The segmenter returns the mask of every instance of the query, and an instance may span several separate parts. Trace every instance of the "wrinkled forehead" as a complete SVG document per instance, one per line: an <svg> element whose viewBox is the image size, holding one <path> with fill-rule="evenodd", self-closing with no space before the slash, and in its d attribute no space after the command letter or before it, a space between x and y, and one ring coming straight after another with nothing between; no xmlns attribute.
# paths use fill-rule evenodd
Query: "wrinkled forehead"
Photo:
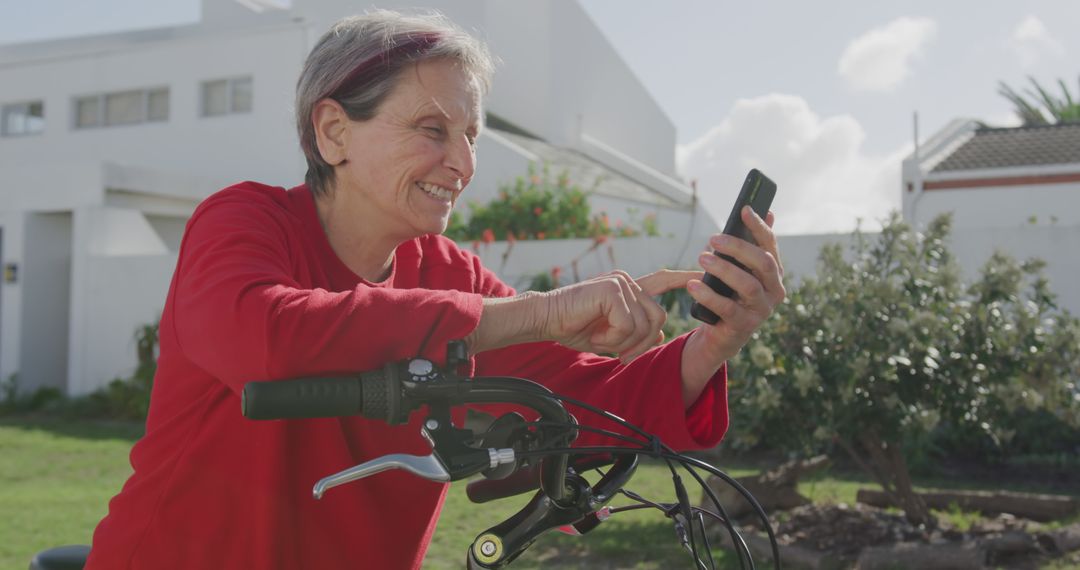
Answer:
<svg viewBox="0 0 1080 570"><path fill-rule="evenodd" d="M401 103L415 105L417 113L434 112L451 122L466 124L479 124L482 120L482 86L480 80L454 60L435 59L418 62L403 69L390 99L401 97Z"/></svg>

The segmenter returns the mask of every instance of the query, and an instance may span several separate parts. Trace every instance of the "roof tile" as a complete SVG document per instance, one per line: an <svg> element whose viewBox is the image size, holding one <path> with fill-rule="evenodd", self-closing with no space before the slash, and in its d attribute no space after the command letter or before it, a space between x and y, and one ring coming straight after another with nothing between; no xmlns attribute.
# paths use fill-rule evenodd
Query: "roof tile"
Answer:
<svg viewBox="0 0 1080 570"><path fill-rule="evenodd" d="M1054 125L1007 128L996 128L982 127L976 130L975 135L934 168L932 172L955 171L1060 164L1080 163L1080 121Z"/></svg>

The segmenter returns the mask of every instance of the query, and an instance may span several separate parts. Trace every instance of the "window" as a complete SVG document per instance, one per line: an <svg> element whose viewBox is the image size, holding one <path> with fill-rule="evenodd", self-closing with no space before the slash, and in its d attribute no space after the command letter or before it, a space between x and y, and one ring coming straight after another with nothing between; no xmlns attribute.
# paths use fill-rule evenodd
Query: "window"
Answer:
<svg viewBox="0 0 1080 570"><path fill-rule="evenodd" d="M105 94L105 125L119 125L140 123L143 119L143 94L139 91L130 91L126 92Z"/></svg>
<svg viewBox="0 0 1080 570"><path fill-rule="evenodd" d="M238 113L248 113L252 111L253 103L253 82L251 77L236 77L224 79L212 80L203 82L201 86L201 114L207 117Z"/></svg>
<svg viewBox="0 0 1080 570"><path fill-rule="evenodd" d="M101 98L98 96L84 97L76 99L75 106L75 124L76 128L86 128L100 126L101 108Z"/></svg>
<svg viewBox="0 0 1080 570"><path fill-rule="evenodd" d="M154 122L162 122L168 120L169 110L169 94L168 89L163 88L152 90L147 92L147 120Z"/></svg>
<svg viewBox="0 0 1080 570"><path fill-rule="evenodd" d="M77 129L167 121L169 113L169 88L150 88L116 92L77 97L74 101L75 120L74 125Z"/></svg>
<svg viewBox="0 0 1080 570"><path fill-rule="evenodd" d="M44 104L41 100L10 104L5 104L0 111L0 132L4 136L15 136L37 134L42 133L44 129Z"/></svg>

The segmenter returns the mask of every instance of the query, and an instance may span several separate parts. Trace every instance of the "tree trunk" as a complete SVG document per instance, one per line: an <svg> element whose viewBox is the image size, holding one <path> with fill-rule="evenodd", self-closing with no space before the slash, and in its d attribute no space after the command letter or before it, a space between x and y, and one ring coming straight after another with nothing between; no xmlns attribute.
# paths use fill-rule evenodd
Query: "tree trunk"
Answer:
<svg viewBox="0 0 1080 570"><path fill-rule="evenodd" d="M908 521L917 526L934 527L936 522L926 505L914 490L908 468L899 445L882 440L873 430L860 435L857 439L859 446L869 457L869 461L864 461L850 443L840 440L841 444L857 463L881 485L885 493L903 510Z"/></svg>
<svg viewBox="0 0 1080 570"><path fill-rule="evenodd" d="M935 491L919 493L920 497L928 507L941 510L947 509L954 505L965 511L978 511L984 513L1008 513L1022 518L1044 522L1066 518L1080 511L1080 500L1069 496L1035 494L1004 491ZM898 506L885 492L861 488L857 493L857 502L879 507Z"/></svg>

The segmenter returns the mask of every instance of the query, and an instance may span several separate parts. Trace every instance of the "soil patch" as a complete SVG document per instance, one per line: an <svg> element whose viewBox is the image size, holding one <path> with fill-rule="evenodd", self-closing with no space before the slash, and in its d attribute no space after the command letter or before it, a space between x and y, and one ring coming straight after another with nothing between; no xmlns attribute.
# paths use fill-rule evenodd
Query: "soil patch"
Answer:
<svg viewBox="0 0 1080 570"><path fill-rule="evenodd" d="M922 570L1002 568L1036 570L1056 558L1067 567L1073 562L1080 563L1080 538L1080 524L1062 528L1051 527L1005 514L972 522L968 528L958 528L945 519L940 520L938 528L930 530L913 526L898 512L861 504L811 505L797 507L774 516L772 522L779 543L785 568L844 569L909 568ZM771 564L768 541L758 528L746 526L743 533L761 567ZM717 541L730 545L723 528L718 523L709 529Z"/></svg>

